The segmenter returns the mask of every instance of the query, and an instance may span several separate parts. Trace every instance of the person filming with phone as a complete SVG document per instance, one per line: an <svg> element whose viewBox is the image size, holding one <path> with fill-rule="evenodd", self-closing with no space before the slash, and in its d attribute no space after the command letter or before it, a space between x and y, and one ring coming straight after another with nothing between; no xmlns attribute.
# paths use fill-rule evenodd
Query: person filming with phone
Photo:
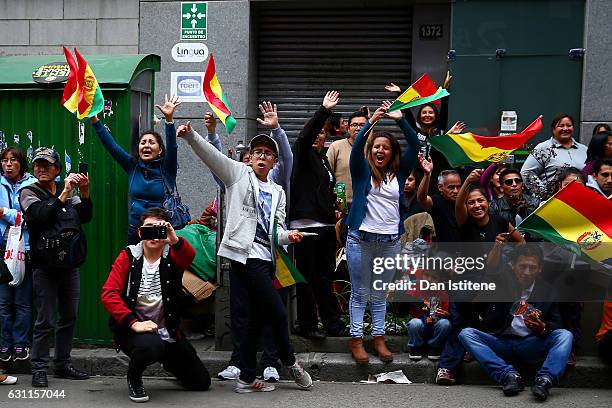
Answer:
<svg viewBox="0 0 612 408"><path fill-rule="evenodd" d="M122 250L112 266L110 274L102 289L101 298L104 307L111 316L109 324L114 334L114 344L130 358L127 376L129 398L136 402L147 402L149 397L143 386L142 375L146 367L156 362L161 362L165 370L173 374L187 390L202 391L209 389L211 381L209 374L193 347L185 338L180 329L179 302L181 294L183 272L193 260L196 252L191 245L181 237L177 237L166 211L160 208L150 208L142 213L137 233L141 240L138 244L129 246Z"/></svg>

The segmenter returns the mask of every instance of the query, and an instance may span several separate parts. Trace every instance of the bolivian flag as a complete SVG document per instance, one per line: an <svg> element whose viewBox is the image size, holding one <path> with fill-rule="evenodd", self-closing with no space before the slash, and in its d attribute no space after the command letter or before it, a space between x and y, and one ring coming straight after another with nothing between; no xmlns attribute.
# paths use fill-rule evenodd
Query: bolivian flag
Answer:
<svg viewBox="0 0 612 408"><path fill-rule="evenodd" d="M401 94L391 105L388 110L389 113L398 110L418 106L435 101L444 97L449 96L449 93L444 89L435 85L435 84L427 74L423 74L420 78Z"/></svg>
<svg viewBox="0 0 612 408"><path fill-rule="evenodd" d="M232 132L236 125L236 121L226 100L216 74L214 59L212 54L211 54L205 71L203 93L210 107L223 123L226 128L228 133Z"/></svg>
<svg viewBox="0 0 612 408"><path fill-rule="evenodd" d="M582 253L590 258L599 262L612 265L612 202L599 194L576 182L571 182L532 213L519 224L518 229L525 232L529 232L568 249L578 254Z"/></svg>
<svg viewBox="0 0 612 408"><path fill-rule="evenodd" d="M275 263L276 269L275 273L274 284L277 289L290 286L299 283L306 283L305 279L291 260L288 254L281 245L278 245L277 238L277 223L274 224L275 256Z"/></svg>
<svg viewBox="0 0 612 408"><path fill-rule="evenodd" d="M63 47L66 60L70 68L70 72L62 96L61 102L67 110L77 115L77 119L81 120L92 117L102 111L104 106L104 100L100 86L91 68L75 47L74 51L78 61L78 65L68 50Z"/></svg>
<svg viewBox="0 0 612 408"><path fill-rule="evenodd" d="M471 165L486 162L499 162L505 158L508 154L524 145L530 139L542 129L541 115L521 132L517 134L506 135L502 136L480 136L472 133L454 134L449 134L432 137L429 142L445 156L452 167L457 167L463 165Z"/></svg>

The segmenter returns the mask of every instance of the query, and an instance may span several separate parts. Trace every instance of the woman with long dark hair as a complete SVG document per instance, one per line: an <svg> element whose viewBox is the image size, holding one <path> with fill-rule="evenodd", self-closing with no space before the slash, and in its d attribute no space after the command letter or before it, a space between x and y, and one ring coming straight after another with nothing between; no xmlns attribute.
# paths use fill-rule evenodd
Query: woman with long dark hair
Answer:
<svg viewBox="0 0 612 408"><path fill-rule="evenodd" d="M174 96L170 98L166 95L164 106L156 105L165 117L165 125L166 141L165 146L161 136L153 130L149 130L142 133L139 138L137 154L131 155L124 150L114 139L109 130L94 116L90 119L97 134L105 148L128 175L128 194L129 200L128 215L129 225L127 237L128 244L137 244L140 240L137 234L140 215L148 208L163 207L166 196L166 184L171 188L176 187L177 163L177 155L178 147L176 139L176 131L173 119L173 115L176 108L181 103L178 97Z"/></svg>
<svg viewBox="0 0 612 408"><path fill-rule="evenodd" d="M587 148L587 157L585 161L585 165L581 173L586 177L593 174L594 170L594 166L597 159L609 158L612 157L612 131L605 131L594 134Z"/></svg>
<svg viewBox="0 0 612 408"><path fill-rule="evenodd" d="M392 281L395 269L375 268L377 259L392 258L400 252L400 235L404 232L403 222L409 213L403 193L405 181L415 166L418 149L418 140L414 131L399 111L387 113L390 102L383 102L359 133L352 147L350 159L350 167L353 189L353 201L347 220L349 230L346 247L348 268L351 281L350 310L350 332L351 336L349 347L353 358L360 363L368 362L369 358L363 346L363 321L366 308L369 302L372 319L372 333L374 341L374 350L382 361L393 361L393 355L387 348L384 337L385 331L386 299L387 291L383 285ZM395 120L404 134L408 143L406 151L402 154L397 140L388 132L371 132L372 126L384 116Z"/></svg>

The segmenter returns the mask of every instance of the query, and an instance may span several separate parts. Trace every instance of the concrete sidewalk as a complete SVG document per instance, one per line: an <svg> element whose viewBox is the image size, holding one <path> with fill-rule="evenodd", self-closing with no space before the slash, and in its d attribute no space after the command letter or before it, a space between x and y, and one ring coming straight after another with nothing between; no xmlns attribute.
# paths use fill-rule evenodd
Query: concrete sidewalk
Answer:
<svg viewBox="0 0 612 408"><path fill-rule="evenodd" d="M410 361L407 353L396 353L393 363L382 363L376 356L370 355L370 364L357 365L343 346L349 340L344 338L328 339L325 343L332 343L332 352L319 352L317 345L292 335L292 341L296 350L298 360L302 362L315 379L325 381L354 382L366 379L368 375L387 371L402 370L413 383L434 383L437 370L437 364L425 358L417 362ZM107 376L123 376L127 372L128 358L123 354L109 348L74 348L72 355L75 366L85 370L91 374ZM612 389L612 368L604 364L596 357L579 357L576 367L568 371L562 380L561 387L602 388ZM202 360L213 377L227 366L231 353L227 351L215 351L213 340L197 340L192 342ZM463 363L458 373L458 381L464 384L485 385L493 384L484 373L477 362ZM27 364L5 366L7 372L26 374L30 372ZM537 367L518 367L528 384L533 378ZM151 376L168 376L158 363L148 369L145 374ZM395 352L398 348L398 343L403 338L390 338L391 349ZM280 370L281 378L289 378L288 372ZM331 344L326 344L327 350Z"/></svg>

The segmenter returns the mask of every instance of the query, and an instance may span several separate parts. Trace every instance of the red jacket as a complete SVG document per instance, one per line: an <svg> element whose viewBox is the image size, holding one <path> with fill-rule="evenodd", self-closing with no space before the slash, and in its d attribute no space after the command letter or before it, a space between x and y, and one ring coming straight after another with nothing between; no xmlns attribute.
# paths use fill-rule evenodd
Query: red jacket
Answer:
<svg viewBox="0 0 612 408"><path fill-rule="evenodd" d="M128 277L131 265L128 253L125 248L121 252L113 264L109 275L105 283L102 288L101 298L103 306L106 310L117 323L125 329L129 328L134 322L140 320L128 304L128 297L130 288L126 289ZM191 245L180 236L179 241L176 245L169 247L169 255L167 249L163 252L162 257L168 256L172 272L176 280L182 279L182 275L184 271L192 262L195 256L195 251ZM140 244L128 247L136 261L142 266L142 246ZM162 282L162 287L171 281ZM142 270L138 270L139 277ZM131 282L133 287L136 282ZM163 267L160 262L160 269ZM140 282L137 282L139 288Z"/></svg>

